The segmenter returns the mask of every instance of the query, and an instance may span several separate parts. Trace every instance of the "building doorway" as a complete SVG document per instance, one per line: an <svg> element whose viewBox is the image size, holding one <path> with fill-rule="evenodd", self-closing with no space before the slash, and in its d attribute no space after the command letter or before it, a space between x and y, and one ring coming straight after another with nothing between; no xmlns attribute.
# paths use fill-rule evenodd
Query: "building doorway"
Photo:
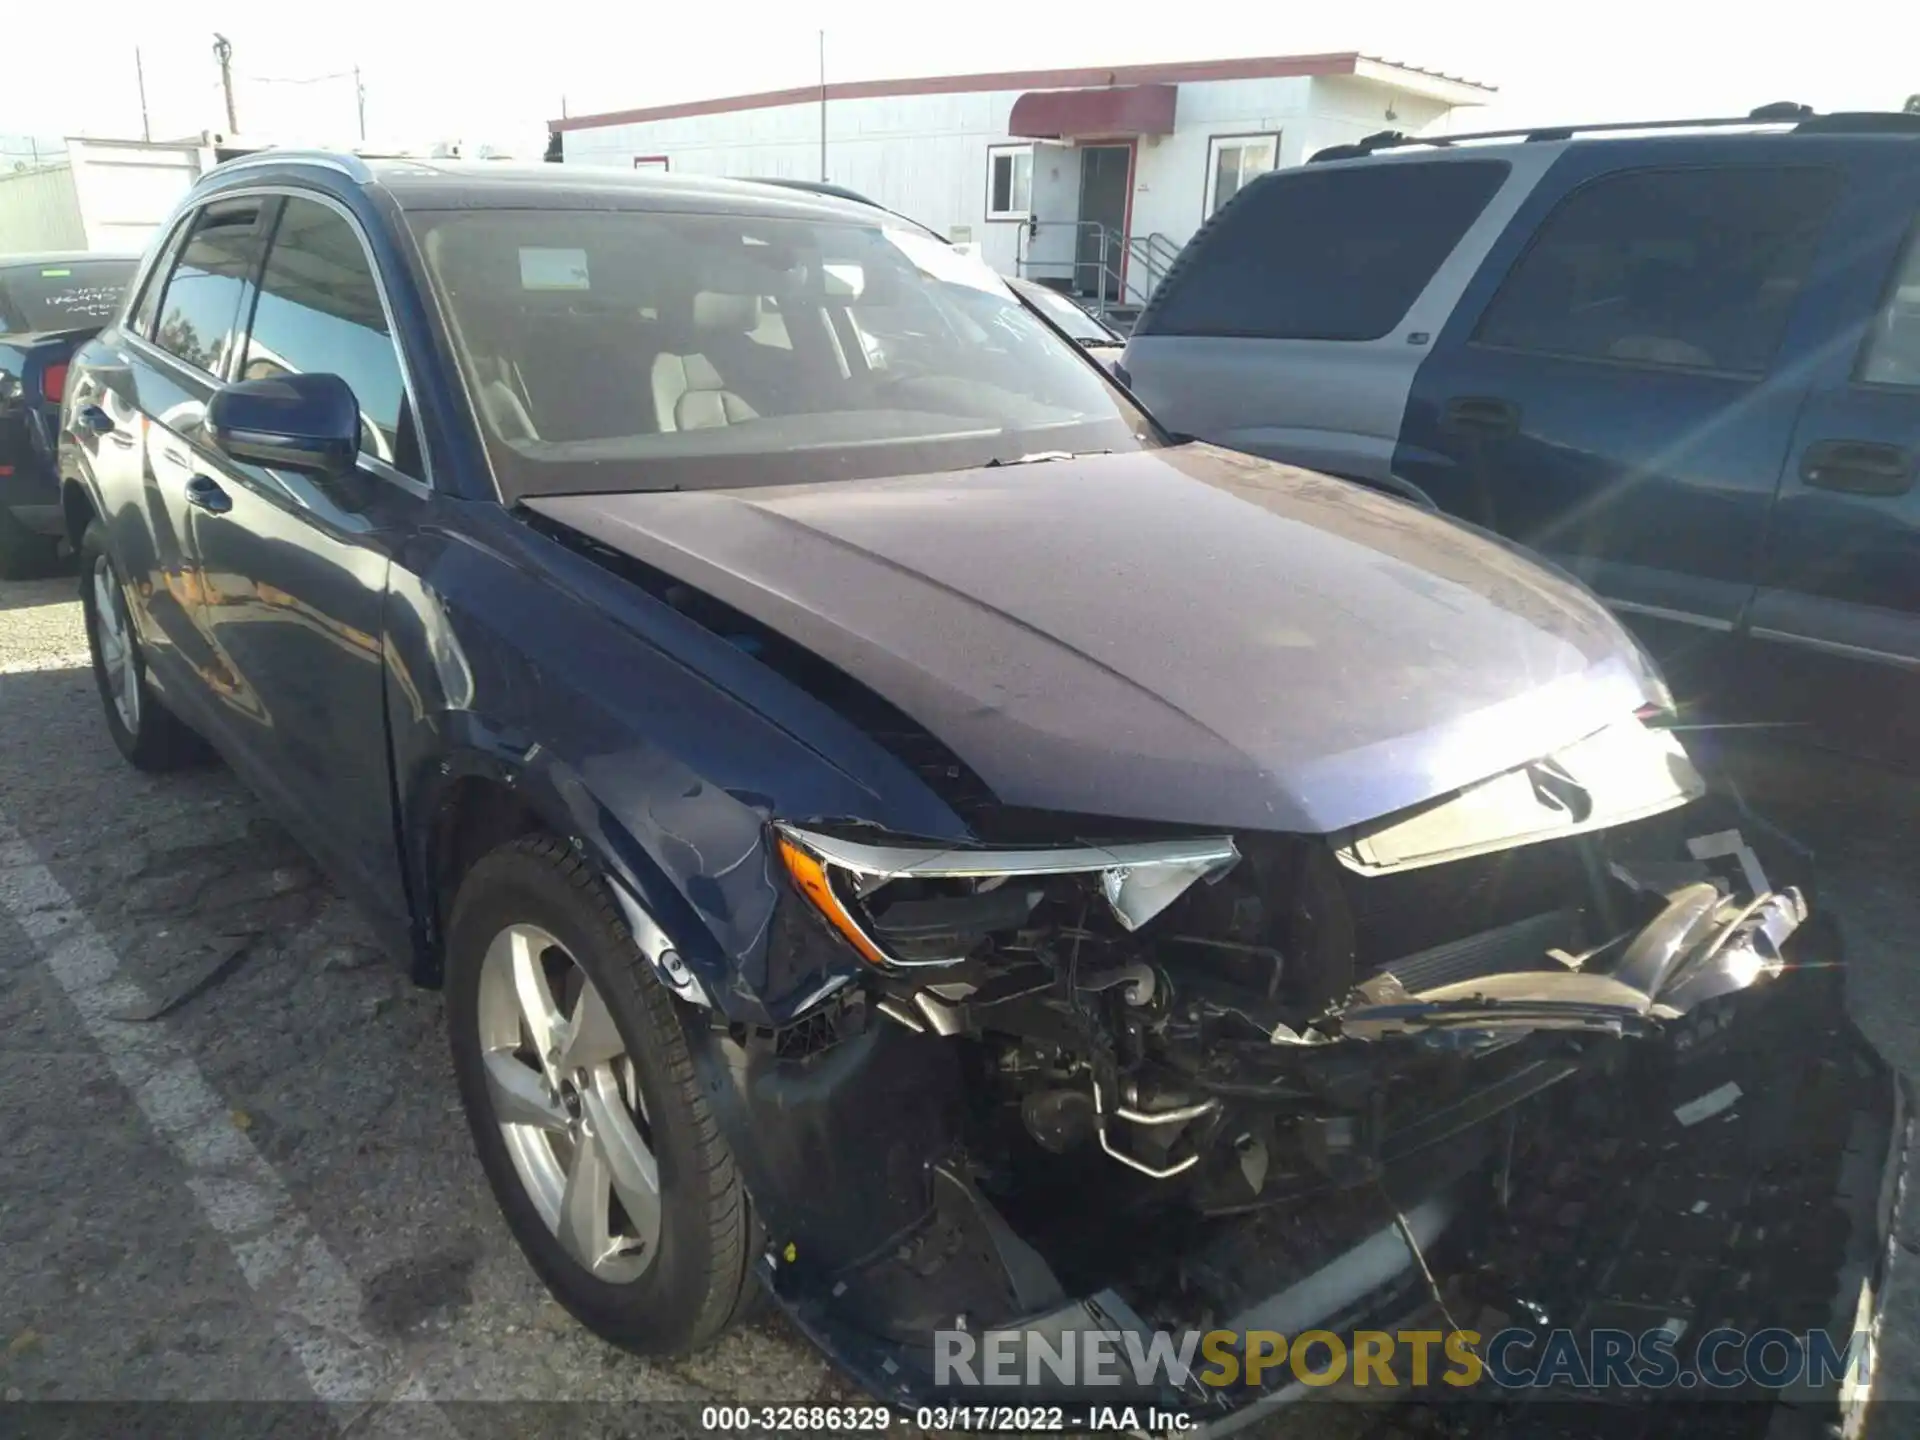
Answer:
<svg viewBox="0 0 1920 1440"><path fill-rule="evenodd" d="M1101 144L1080 146L1080 184L1074 289L1078 295L1114 302L1121 299L1133 151L1132 144Z"/></svg>

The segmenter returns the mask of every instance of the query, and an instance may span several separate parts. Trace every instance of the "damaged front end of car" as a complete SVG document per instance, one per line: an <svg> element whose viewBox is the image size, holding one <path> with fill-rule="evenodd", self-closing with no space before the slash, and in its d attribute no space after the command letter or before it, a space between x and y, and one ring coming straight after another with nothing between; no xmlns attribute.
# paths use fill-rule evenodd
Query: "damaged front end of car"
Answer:
<svg viewBox="0 0 1920 1440"><path fill-rule="evenodd" d="M1429 803L1334 835L1230 833L999 811L976 843L924 842L824 820L773 826L769 861L785 885L770 944L858 961L806 1012L779 1029L711 1031L709 1085L734 1133L753 1136L738 1155L768 1230L767 1279L801 1325L872 1391L901 1403L1063 1394L1056 1371L983 1396L936 1354L942 1335L1023 1332L1070 1345L1072 1331L1304 1330L1378 1321L1438 1297L1423 1252L1484 1219L1517 1182L1516 1137L1562 1095L1630 1093L1622 1067L1663 1063L1725 1030L1744 993L1792 968L1812 926L1790 851L1768 860L1721 818L1674 734L1634 714L1568 748ZM1158 1398L1222 1414L1259 1397L1252 1391L1164 1385Z"/></svg>

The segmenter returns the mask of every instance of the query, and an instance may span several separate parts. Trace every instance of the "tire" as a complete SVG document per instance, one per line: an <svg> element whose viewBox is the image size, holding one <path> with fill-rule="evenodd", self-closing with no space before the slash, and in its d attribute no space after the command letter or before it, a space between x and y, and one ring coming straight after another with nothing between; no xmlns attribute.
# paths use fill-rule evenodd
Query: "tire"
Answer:
<svg viewBox="0 0 1920 1440"><path fill-rule="evenodd" d="M144 656L131 623L124 578L107 550L105 528L96 520L88 525L80 547L80 590L92 667L110 737L123 756L136 768L147 771L166 771L207 762L211 754L204 741L162 704L147 682ZM103 634L112 634L114 626L103 627L100 609L104 594L118 608L114 620L126 649L124 655L110 642L103 651ZM124 706L116 695L131 691L132 704Z"/></svg>
<svg viewBox="0 0 1920 1440"><path fill-rule="evenodd" d="M744 1187L700 1087L673 997L659 982L603 883L571 848L549 835L515 840L479 860L461 884L447 931L446 1002L453 1063L478 1156L513 1236L550 1293L586 1327L613 1344L644 1355L683 1355L707 1345L744 1314L759 1289L751 1270L759 1236ZM523 1170L529 1144L573 1151L577 1143L540 1126L514 1125L515 1142L498 1117L496 1065L517 1063L544 1088L552 1072L501 1040L497 963L511 935L531 931L554 943L541 963L570 975L575 968L603 1001L624 1051L626 1084L637 1089L639 1103L628 1104L626 1119L642 1127L657 1170L657 1238L607 1262L644 1265L637 1275L602 1279L559 1237L567 1222L547 1219ZM521 998L509 1026L515 1039L534 1034ZM588 997L581 991L569 1020L576 1023ZM489 1013L494 1017L491 1041L482 1035Z"/></svg>
<svg viewBox="0 0 1920 1440"><path fill-rule="evenodd" d="M29 529L4 505L0 505L0 579L17 580L40 578L55 572L58 568L59 544L57 539L39 534Z"/></svg>

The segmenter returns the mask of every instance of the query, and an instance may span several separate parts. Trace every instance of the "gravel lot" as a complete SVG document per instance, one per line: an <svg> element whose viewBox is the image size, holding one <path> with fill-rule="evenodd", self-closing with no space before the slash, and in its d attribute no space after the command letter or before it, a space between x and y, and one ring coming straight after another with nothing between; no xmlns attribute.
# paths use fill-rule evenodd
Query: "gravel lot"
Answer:
<svg viewBox="0 0 1920 1440"><path fill-rule="evenodd" d="M851 1399L818 1356L779 1320L760 1320L694 1360L653 1364L601 1346L548 1299L511 1244L472 1158L445 1053L440 1004L374 954L361 923L224 768L147 778L123 765L101 723L71 577L0 588L0 1136L0 1386L8 1400L249 1400L327 1398L365 1408L333 1412L356 1433L491 1433L509 1411L446 1401ZM1753 746L1727 758L1750 800L1817 845L1853 951L1853 1006L1868 1037L1909 1077L1920 1073L1920 974L1910 941L1920 909L1920 779L1808 752ZM1911 1258L1897 1268L1880 1368L1882 1392L1920 1399L1920 1306ZM138 1019L179 996L227 958L226 976L155 1019ZM1325 1412L1286 1421L1285 1434L1329 1434L1337 1426ZM432 1397L440 1406L368 1407L394 1396Z"/></svg>

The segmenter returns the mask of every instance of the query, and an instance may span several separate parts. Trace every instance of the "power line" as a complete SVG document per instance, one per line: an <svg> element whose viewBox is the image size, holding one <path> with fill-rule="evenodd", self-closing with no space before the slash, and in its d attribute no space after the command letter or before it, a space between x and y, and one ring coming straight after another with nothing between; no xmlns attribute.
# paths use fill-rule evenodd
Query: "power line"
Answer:
<svg viewBox="0 0 1920 1440"><path fill-rule="evenodd" d="M355 78L358 72L354 70L350 70L309 77L264 77L244 74L240 78L256 84L276 84L303 85Z"/></svg>

